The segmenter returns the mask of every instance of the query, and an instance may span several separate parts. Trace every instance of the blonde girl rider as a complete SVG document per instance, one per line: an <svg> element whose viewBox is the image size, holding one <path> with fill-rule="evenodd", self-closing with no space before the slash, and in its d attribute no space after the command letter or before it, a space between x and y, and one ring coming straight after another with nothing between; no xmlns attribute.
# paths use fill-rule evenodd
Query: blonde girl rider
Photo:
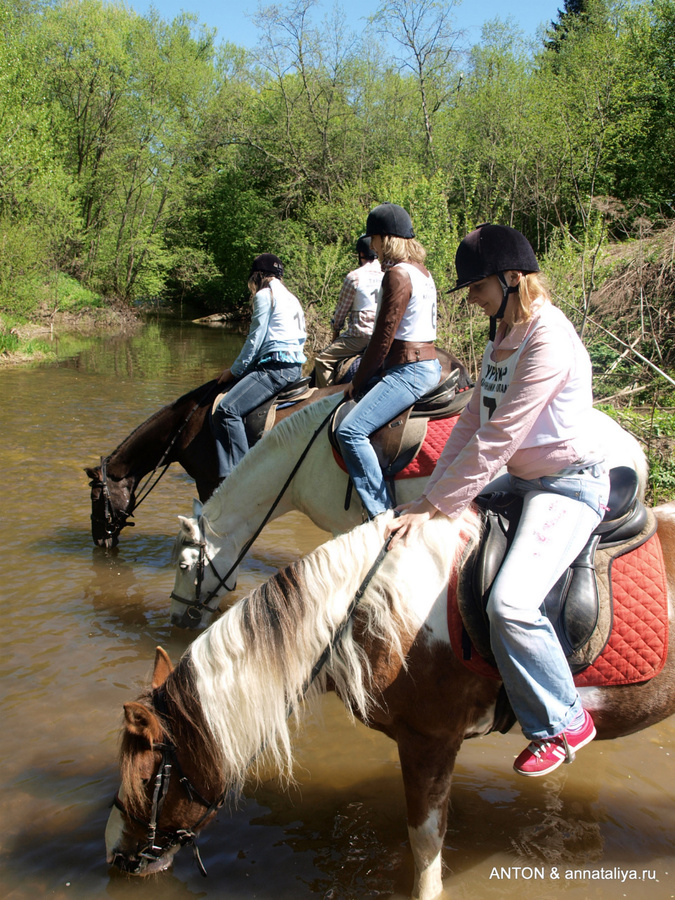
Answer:
<svg viewBox="0 0 675 900"><path fill-rule="evenodd" d="M515 760L514 769L525 776L543 776L567 761L596 735L591 715L584 710L558 638L541 607L546 594L582 549L604 514L609 493L609 480L601 451L584 420L592 405L592 376L590 359L571 323L551 302L531 246L523 234L507 226L484 224L465 237L456 252L457 290L468 287L468 302L477 306L490 318L491 332L482 363L480 384L460 418L420 499L401 508L401 515L390 524L387 531L405 543L425 521L437 515L457 517L505 465L512 491L523 496L522 516L513 543L491 591L488 605L491 645L510 701L529 744Z"/></svg>
<svg viewBox="0 0 675 900"><path fill-rule="evenodd" d="M366 232L385 272L380 291L373 333L354 378L345 390L345 398L358 401L337 428L336 434L345 463L368 517L372 518L392 506L380 465L368 437L438 384L441 372L434 345L436 334L436 288L432 277L424 265L426 251L415 238L410 216L401 206L385 202L372 210L367 218Z"/></svg>

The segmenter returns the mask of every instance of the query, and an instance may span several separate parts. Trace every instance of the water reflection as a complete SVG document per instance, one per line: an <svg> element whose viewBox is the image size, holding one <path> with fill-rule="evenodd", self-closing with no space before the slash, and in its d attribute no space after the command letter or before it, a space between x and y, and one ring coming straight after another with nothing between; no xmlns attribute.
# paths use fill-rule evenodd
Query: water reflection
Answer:
<svg viewBox="0 0 675 900"><path fill-rule="evenodd" d="M89 528L89 488L82 468L110 450L151 412L214 375L235 356L242 338L219 330L159 321L129 340L89 342L76 358L28 370L0 370L4 425L0 432L1 560L0 704L1 846L0 896L21 900L39 897L134 900L326 898L405 897L413 881L396 748L382 736L351 724L335 697L325 698L321 716L311 719L297 741L299 788L286 795L273 780L247 789L245 799L204 834L200 846L210 877L202 879L188 850L179 855L174 871L140 881L106 870L102 831L117 782L115 762L122 704L137 694L150 675L155 647L162 644L176 661L192 637L168 625L168 595L174 582L170 555L179 513L190 513L193 484L180 470L170 470L114 552L93 548ZM658 900L675 895L674 725L669 722L617 743L590 745L578 763L540 784L517 779L510 766L523 741L514 735L467 743L460 753L446 845L446 885L454 900L532 897L610 900L622 895ZM269 525L242 567L235 599L326 537L296 512ZM527 865L632 866L656 870L659 881L626 888L613 882L529 884L492 878L493 868Z"/></svg>

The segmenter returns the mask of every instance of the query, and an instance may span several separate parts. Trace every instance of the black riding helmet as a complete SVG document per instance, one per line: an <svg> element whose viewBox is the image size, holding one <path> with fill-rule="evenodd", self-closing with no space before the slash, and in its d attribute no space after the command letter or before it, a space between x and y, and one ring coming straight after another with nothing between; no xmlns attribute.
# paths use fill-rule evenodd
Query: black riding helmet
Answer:
<svg viewBox="0 0 675 900"><path fill-rule="evenodd" d="M402 207L392 203L386 202L374 208L368 215L366 225L366 236L371 237L376 235L381 236L389 235L409 239L415 236L410 216Z"/></svg>
<svg viewBox="0 0 675 900"><path fill-rule="evenodd" d="M259 272L275 276L281 278L283 274L284 268L280 259L274 255L267 252L256 257L253 261L249 277L251 277L255 272Z"/></svg>
<svg viewBox="0 0 675 900"><path fill-rule="evenodd" d="M495 274L503 287L503 299L500 307L495 316L490 317L489 339L495 340L497 320L503 318L510 293L518 293L518 287L508 286L504 274L507 270L516 270L526 274L540 271L532 246L522 233L510 227L485 223L468 234L462 241L457 249L455 261L457 273L457 284L452 290L456 291Z"/></svg>
<svg viewBox="0 0 675 900"><path fill-rule="evenodd" d="M364 234L357 239L356 246L356 251L359 256L362 256L370 260L373 260L377 258L377 253L374 252L371 246L371 238Z"/></svg>
<svg viewBox="0 0 675 900"><path fill-rule="evenodd" d="M498 275L508 270L516 270L524 273L539 272L539 267L532 246L522 233L510 227L485 223L468 234L461 242L457 250L455 261L457 273L457 284L452 290L456 291L492 275Z"/></svg>

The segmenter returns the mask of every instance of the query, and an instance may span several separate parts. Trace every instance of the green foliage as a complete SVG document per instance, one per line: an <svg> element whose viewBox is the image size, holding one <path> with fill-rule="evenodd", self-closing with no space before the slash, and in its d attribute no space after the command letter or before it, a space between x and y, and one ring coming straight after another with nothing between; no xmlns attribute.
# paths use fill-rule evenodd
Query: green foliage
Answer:
<svg viewBox="0 0 675 900"><path fill-rule="evenodd" d="M101 296L88 289L75 279L68 275L60 274L58 278L56 290L57 298L57 307L60 311L75 312L85 309L99 308L103 306L103 300Z"/></svg>
<svg viewBox="0 0 675 900"><path fill-rule="evenodd" d="M188 14L167 23L154 11L142 17L117 0L0 0L0 44L0 308L33 315L37 307L78 308L71 278L105 302L165 299L198 304L211 311L248 304L247 277L253 255L276 251L286 262L287 278L320 328L327 326L343 277L354 264L353 247L372 205L389 199L409 209L439 289L441 339L475 354L474 319L448 290L454 282L454 248L465 231L486 220L509 223L527 233L550 272L558 300L583 330L598 366L610 366L606 340L594 332L589 320L594 293L607 275L604 258L608 240L632 234L639 222L673 216L672 160L675 153L675 0L569 0L540 46L529 46L511 22L489 22L475 47L464 47L453 25L453 4L444 0L382 0L362 37L352 32L339 8L318 23L315 0L260 7L256 20L261 35L255 51L214 43L213 35ZM638 340L642 350L675 356L665 320L660 341ZM668 310L673 294L660 279L658 303Z"/></svg>

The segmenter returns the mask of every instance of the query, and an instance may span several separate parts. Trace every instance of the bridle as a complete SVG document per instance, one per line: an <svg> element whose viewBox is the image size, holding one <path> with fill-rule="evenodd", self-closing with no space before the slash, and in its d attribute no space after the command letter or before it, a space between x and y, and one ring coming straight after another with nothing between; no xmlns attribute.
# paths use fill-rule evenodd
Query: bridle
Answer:
<svg viewBox="0 0 675 900"><path fill-rule="evenodd" d="M132 866L121 853L115 853L112 863L132 875L141 875L147 867L175 849L188 845L192 846L195 861L202 875L206 877L207 873L201 858L196 842L197 832L204 823L223 806L227 796L226 790L211 803L203 797L184 773L179 761L176 747L165 734L162 742L153 742L152 749L163 754L154 781L150 814L146 821L125 808L117 792L112 803L126 818L147 829L145 843L137 855L139 860ZM169 791L171 775L175 771L189 800L200 804L206 809L190 829L165 829L158 826L164 802ZM166 714L165 692L161 688L154 693L153 708L160 714Z"/></svg>
<svg viewBox="0 0 675 900"><path fill-rule="evenodd" d="M227 580L235 571L268 520L274 506L255 533L242 549L234 562L224 576L220 576L213 561L206 553L206 544L204 528L204 517L200 516L198 520L200 540L196 541L184 538L183 545L187 547L193 547L198 549L198 557L196 565L195 584L195 594L194 599L186 599L172 591L169 597L182 603L187 607L186 613L189 618L196 620L200 618L203 610L214 612L209 606L210 602L222 588L231 592L236 586L236 582L231 587L227 585ZM216 586L210 590L204 599L201 598L201 592L207 568L211 569L217 580Z"/></svg>
<svg viewBox="0 0 675 900"><path fill-rule="evenodd" d="M185 598L172 591L169 597L185 605L188 618L199 621L202 611L215 612L208 604L217 595L221 588L231 592L237 584L229 587L226 582L235 571L270 519L317 437L334 414L336 406L328 414L316 429L302 452L273 503L253 535L245 544L224 576L220 576L211 558L207 557L203 514L198 520L200 540L195 541L187 538L183 540L184 546L197 548L199 552L195 580L195 592L194 599ZM201 599L201 591L207 567L211 569L217 580L216 586L210 590L205 598Z"/></svg>
<svg viewBox="0 0 675 900"><path fill-rule="evenodd" d="M108 485L107 466L110 457L101 457L100 468L101 472L100 481L96 483L92 482L92 487L100 486L104 501L104 510L102 516L96 515L92 512L91 517L92 522L102 525L104 533L107 538L112 538L119 534L123 528L136 525L128 520L157 485L168 469L172 461L167 459L176 442L187 426L196 411L214 389L214 385L210 383L201 396L194 404L185 418L173 434L164 451L159 461L149 473L145 481L138 489L134 488L131 496L128 510L124 511L115 508L111 499Z"/></svg>
<svg viewBox="0 0 675 900"><path fill-rule="evenodd" d="M204 823L223 806L227 798L228 790L223 791L212 803L203 798L184 773L178 759L176 746L170 741L165 733L163 742L153 742L152 749L163 754L155 777L149 820L142 819L125 808L117 792L112 803L125 817L147 829L146 842L138 853L138 861L132 867L122 853L114 853L112 862L122 870L135 875L140 874L151 864L173 850L188 845L192 846L195 861L202 875L206 877L207 873L201 858L196 842L197 832ZM191 802L197 801L206 810L189 829L161 829L158 824L170 784L170 779L174 770L178 773L179 780ZM392 539L390 534L353 597L346 615L313 667L299 694L299 699L304 698L333 652L350 622L361 599L387 553ZM160 688L153 692L153 709L162 716L167 715L165 688ZM287 711L288 718L293 714L293 705L289 704ZM249 767L260 752L249 762Z"/></svg>
<svg viewBox="0 0 675 900"><path fill-rule="evenodd" d="M91 522L100 525L106 538L112 538L119 534L124 527L136 525L126 520L133 515L133 511L137 505L132 498L130 507L128 511L117 510L111 500L108 482L107 469L108 457L101 457L100 464L100 480L92 483L92 487L100 487L103 500L103 514L99 515L92 511Z"/></svg>

